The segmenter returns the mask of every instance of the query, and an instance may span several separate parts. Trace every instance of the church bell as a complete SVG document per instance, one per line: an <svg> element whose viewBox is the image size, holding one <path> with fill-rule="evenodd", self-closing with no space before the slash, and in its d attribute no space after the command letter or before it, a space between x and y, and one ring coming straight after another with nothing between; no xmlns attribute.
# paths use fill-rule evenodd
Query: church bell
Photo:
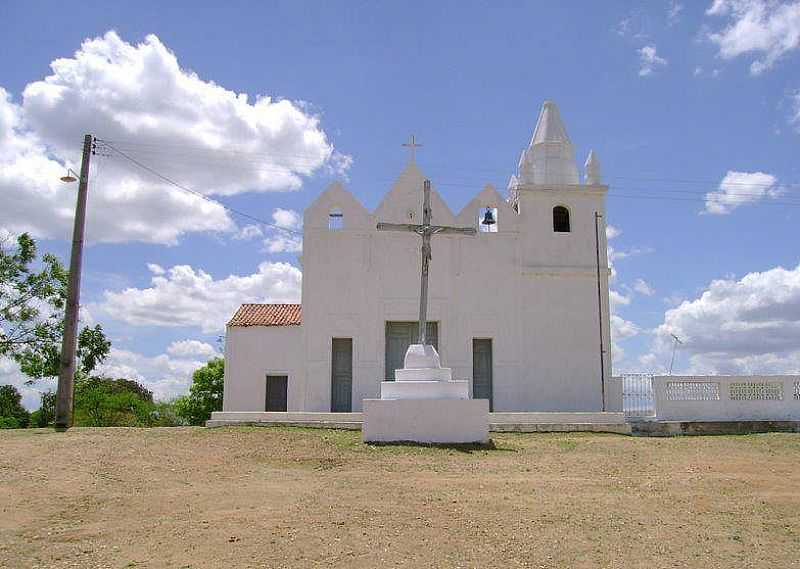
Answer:
<svg viewBox="0 0 800 569"><path fill-rule="evenodd" d="M491 208L487 208L484 218L480 224L490 226L496 224L496 220L495 220L493 215L493 211Z"/></svg>

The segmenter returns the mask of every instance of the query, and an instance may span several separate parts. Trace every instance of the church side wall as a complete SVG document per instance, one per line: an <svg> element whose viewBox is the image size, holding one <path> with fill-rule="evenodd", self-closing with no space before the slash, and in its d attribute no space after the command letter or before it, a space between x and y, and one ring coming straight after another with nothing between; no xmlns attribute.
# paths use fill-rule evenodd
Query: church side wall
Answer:
<svg viewBox="0 0 800 569"><path fill-rule="evenodd" d="M304 410L305 372L302 360L302 326L288 326L274 327L252 326L250 327L228 327L226 332L225 353L225 367L223 411L264 411L266 400L266 375L287 375L287 409L291 411Z"/></svg>

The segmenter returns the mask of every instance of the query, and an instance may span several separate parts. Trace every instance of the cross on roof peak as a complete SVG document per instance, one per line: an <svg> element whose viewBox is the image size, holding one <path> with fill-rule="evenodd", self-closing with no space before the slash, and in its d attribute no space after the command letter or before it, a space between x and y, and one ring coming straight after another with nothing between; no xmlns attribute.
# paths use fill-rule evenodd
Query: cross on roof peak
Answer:
<svg viewBox="0 0 800 569"><path fill-rule="evenodd" d="M415 134L410 136L410 142L401 144L402 146L410 149L410 161L415 163L416 152L416 148L422 147L423 145L416 142Z"/></svg>

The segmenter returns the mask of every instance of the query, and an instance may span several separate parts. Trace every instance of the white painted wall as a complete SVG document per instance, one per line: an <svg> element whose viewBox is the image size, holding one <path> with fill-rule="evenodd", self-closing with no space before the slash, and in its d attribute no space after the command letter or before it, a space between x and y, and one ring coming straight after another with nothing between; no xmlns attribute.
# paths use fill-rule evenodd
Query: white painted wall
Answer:
<svg viewBox="0 0 800 569"><path fill-rule="evenodd" d="M264 411L266 400L266 375L287 375L287 408L294 410L303 409L305 402L305 371L302 365L303 330L301 326L271 327L228 327L226 332L225 351L225 370L223 404L223 411Z"/></svg>
<svg viewBox="0 0 800 569"><path fill-rule="evenodd" d="M657 421L702 421L783 420L800 420L800 376L654 376L653 381ZM737 399L734 393L738 390L741 395L742 385L751 386L752 392L757 398L761 393L765 383L769 386L767 391L773 396L780 392L780 399L763 399L759 398Z"/></svg>

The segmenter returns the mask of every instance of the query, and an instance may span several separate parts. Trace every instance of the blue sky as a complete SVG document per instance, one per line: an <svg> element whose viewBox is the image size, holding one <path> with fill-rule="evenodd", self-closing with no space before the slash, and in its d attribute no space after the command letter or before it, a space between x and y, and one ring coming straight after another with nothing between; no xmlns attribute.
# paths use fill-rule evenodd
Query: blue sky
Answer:
<svg viewBox="0 0 800 569"><path fill-rule="evenodd" d="M613 227L615 371L661 369L668 361L670 332L685 339L675 370L695 373L800 371L800 274L796 232L800 203L800 2L718 0L714 2L492 3L227 2L224 11L209 3L2 3L0 17L6 24L0 43L0 192L0 226L12 232L30 231L66 259L74 188L59 185L55 173L64 163L75 165L84 131L109 140L142 162L227 205L294 231L304 208L334 179L340 179L370 209L375 207L408 158L400 145L413 132L422 144L417 161L455 212L489 182L503 192L545 99L557 101L581 165L590 149L598 153L609 188L608 221ZM213 353L231 306L243 300L289 300L299 287L298 255L294 234L267 226L245 229L251 222L181 193L115 156L96 158L83 294L88 319L102 323L115 344L107 370L140 378L165 397L184 391L191 368ZM0 381L20 381L8 363L0 367ZM221 143L228 153L212 153L208 145ZM258 96L273 100L258 108ZM248 95L237 103L232 93Z"/></svg>

